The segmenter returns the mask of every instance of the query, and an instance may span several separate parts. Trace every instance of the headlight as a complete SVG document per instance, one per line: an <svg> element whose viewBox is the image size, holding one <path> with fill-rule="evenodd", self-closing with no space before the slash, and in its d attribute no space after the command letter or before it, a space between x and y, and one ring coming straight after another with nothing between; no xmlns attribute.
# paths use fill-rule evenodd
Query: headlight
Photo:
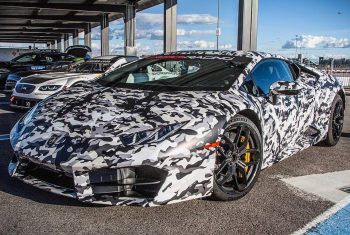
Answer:
<svg viewBox="0 0 350 235"><path fill-rule="evenodd" d="M62 86L58 85L44 85L46 86L42 86L38 89L41 91L53 91L57 90Z"/></svg>
<svg viewBox="0 0 350 235"><path fill-rule="evenodd" d="M178 130L186 124L184 123L177 123L179 124L174 124L170 125L162 126L155 129L148 130L137 132L132 134L122 135L120 138L124 146L142 144L154 143L159 142L163 140L167 137L173 134Z"/></svg>

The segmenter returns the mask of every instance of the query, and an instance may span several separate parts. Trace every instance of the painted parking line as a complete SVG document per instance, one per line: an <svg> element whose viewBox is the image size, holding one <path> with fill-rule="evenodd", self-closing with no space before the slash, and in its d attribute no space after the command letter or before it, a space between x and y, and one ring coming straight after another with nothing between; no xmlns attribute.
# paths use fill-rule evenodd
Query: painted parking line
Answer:
<svg viewBox="0 0 350 235"><path fill-rule="evenodd" d="M320 174L316 174L301 176L281 179L286 183L294 187L327 200L337 203L348 197L350 194L345 191L339 190L339 189L350 185L350 170L346 170L344 171L331 172Z"/></svg>
<svg viewBox="0 0 350 235"><path fill-rule="evenodd" d="M8 134L4 134L6 135L0 135L0 141L9 140L10 139L10 135Z"/></svg>
<svg viewBox="0 0 350 235"><path fill-rule="evenodd" d="M350 234L350 196L349 196L316 218L304 227L301 229L293 233L292 235L298 235L305 234L309 235L343 234Z"/></svg>
<svg viewBox="0 0 350 235"><path fill-rule="evenodd" d="M0 105L5 105L10 104L10 102L0 102Z"/></svg>

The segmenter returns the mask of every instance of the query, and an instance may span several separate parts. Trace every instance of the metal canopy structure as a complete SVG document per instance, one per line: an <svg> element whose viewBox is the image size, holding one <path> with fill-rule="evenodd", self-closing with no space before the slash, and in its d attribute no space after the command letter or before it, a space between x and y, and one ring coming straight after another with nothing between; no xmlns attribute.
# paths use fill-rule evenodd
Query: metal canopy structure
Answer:
<svg viewBox="0 0 350 235"><path fill-rule="evenodd" d="M109 54L109 22L114 20L123 18L125 26L124 31L125 55L135 55L136 51L135 42L136 34L135 30L136 26L135 19L137 12L141 11L159 4L164 3L164 52L176 51L177 37L177 25L176 21L177 13L177 0L0 0L0 42L4 42L47 43L48 46L63 49L69 46L69 37L73 36L73 44L79 44L78 34L84 31L84 44L91 47L91 29L97 26L101 26L101 54L105 55ZM237 48L240 50L256 50L257 40L257 30L258 0L239 0L238 34Z"/></svg>
<svg viewBox="0 0 350 235"><path fill-rule="evenodd" d="M65 43L65 47L69 46L67 38L72 35L74 44L78 44L78 33L85 32L84 39L86 45L91 46L91 28L99 26L103 26L101 31L102 45L102 54L109 54L108 40L109 22L118 19L123 18L130 9L134 12L143 10L159 4L164 0L0 0L0 42L20 42L33 43L37 42L44 43L46 38L49 45L57 45L61 49L61 40L64 39ZM128 27L128 30L135 30L134 24L132 28ZM130 31L125 33L129 35ZM131 45L135 45L134 41Z"/></svg>

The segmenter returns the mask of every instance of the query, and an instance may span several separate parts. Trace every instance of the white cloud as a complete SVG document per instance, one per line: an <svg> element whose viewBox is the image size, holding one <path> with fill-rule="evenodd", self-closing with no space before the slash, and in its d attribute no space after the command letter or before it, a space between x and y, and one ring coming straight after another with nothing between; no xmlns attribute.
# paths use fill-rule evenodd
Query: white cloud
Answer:
<svg viewBox="0 0 350 235"><path fill-rule="evenodd" d="M216 43L211 41L199 40L195 40L197 41L179 41L178 44L179 48L196 49L211 49L216 47Z"/></svg>
<svg viewBox="0 0 350 235"><path fill-rule="evenodd" d="M164 20L162 14L144 13L138 13L136 20L136 38L139 39L162 40L164 32L162 28ZM185 15L177 15L177 23L181 25L198 24L216 24L217 17L212 16L208 14L187 14ZM124 36L124 32L123 25L122 21L116 21L110 24L110 40L115 39L122 39ZM186 30L181 28L177 30L177 36L192 36L211 35L215 35L215 30ZM100 40L101 35L100 31L100 27L95 27L97 28L92 29L92 40Z"/></svg>
<svg viewBox="0 0 350 235"><path fill-rule="evenodd" d="M136 17L136 22L137 26L135 26L139 29L149 29L154 27L163 25L163 20L164 22L163 15L161 14L143 13L138 13Z"/></svg>
<svg viewBox="0 0 350 235"><path fill-rule="evenodd" d="M345 38L339 38L327 36L302 35L296 39L292 39L287 41L282 47L282 48L287 49L299 47L306 48L315 48L319 47L330 48L350 48L350 43L349 39Z"/></svg>
<svg viewBox="0 0 350 235"><path fill-rule="evenodd" d="M124 29L117 28L113 28L115 29L110 30L109 35L111 39L111 37L115 39L120 39L124 38Z"/></svg>
<svg viewBox="0 0 350 235"><path fill-rule="evenodd" d="M110 48L111 54L124 54L124 43L122 42L118 43L110 43Z"/></svg>
<svg viewBox="0 0 350 235"><path fill-rule="evenodd" d="M189 30L181 29L177 29L177 35L180 36L192 36L209 35L214 35L216 34L216 30Z"/></svg>
<svg viewBox="0 0 350 235"><path fill-rule="evenodd" d="M233 47L233 45L231 44L222 44L224 45L219 45L219 48L225 50L232 49Z"/></svg>
<svg viewBox="0 0 350 235"><path fill-rule="evenodd" d="M101 54L101 49L100 45L101 47L100 43L93 42L91 43L92 55L93 57L98 56L102 55Z"/></svg>
<svg viewBox="0 0 350 235"><path fill-rule="evenodd" d="M100 40L101 38L101 33L99 32L92 32L91 37L92 40Z"/></svg>
<svg viewBox="0 0 350 235"><path fill-rule="evenodd" d="M216 24L217 22L217 17L207 14L187 14L185 15L178 15L177 18L177 22L180 24Z"/></svg>
<svg viewBox="0 0 350 235"><path fill-rule="evenodd" d="M178 44L178 49L181 50L192 49L190 50L197 49L216 49L216 42L203 40L195 40L193 41L179 41ZM226 50L232 49L234 46L231 44L219 44L219 49Z"/></svg>
<svg viewBox="0 0 350 235"><path fill-rule="evenodd" d="M149 29L143 30L141 29L136 31L136 38L139 39L159 40L163 40L164 31L161 29ZM180 36L192 36L211 35L215 35L215 30L192 30L178 29L177 31L177 35ZM115 35L119 35L117 34L112 34Z"/></svg>
<svg viewBox="0 0 350 235"><path fill-rule="evenodd" d="M217 17L207 14L187 14L183 15L178 15L177 18L177 23L181 25L196 24L216 24L217 20ZM143 13L139 13L136 18L137 28L148 29L153 28L156 26L162 26L164 22L163 14Z"/></svg>

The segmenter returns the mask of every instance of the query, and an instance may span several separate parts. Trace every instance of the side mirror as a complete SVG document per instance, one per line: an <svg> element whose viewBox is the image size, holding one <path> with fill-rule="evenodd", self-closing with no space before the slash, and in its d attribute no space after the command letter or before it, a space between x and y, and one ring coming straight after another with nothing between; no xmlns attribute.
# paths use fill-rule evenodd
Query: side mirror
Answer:
<svg viewBox="0 0 350 235"><path fill-rule="evenodd" d="M300 86L294 82L281 81L277 81L270 86L269 93L269 101L270 99L271 103L276 104L278 95L279 96L294 96L299 94L301 90Z"/></svg>

